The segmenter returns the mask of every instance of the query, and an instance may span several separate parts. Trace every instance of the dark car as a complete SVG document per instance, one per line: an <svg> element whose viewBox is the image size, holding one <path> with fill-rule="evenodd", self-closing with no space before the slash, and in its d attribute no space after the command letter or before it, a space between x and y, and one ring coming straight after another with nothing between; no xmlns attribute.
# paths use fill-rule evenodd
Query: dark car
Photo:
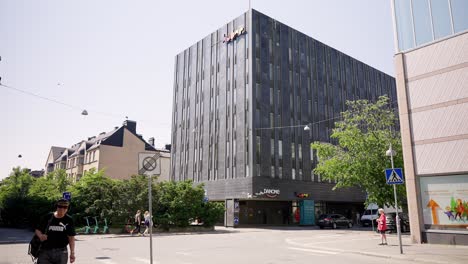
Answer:
<svg viewBox="0 0 468 264"><path fill-rule="evenodd" d="M397 232L396 227L396 213L388 213L387 212L386 217L387 230L391 232ZM409 219L408 215L405 213L399 213L400 223L400 229L402 233L407 232L410 230Z"/></svg>
<svg viewBox="0 0 468 264"><path fill-rule="evenodd" d="M348 219L342 215L338 214L324 214L319 217L318 224L321 230L322 229L326 227L330 227L334 229L335 229L340 226L343 227L351 228L353 225L352 221Z"/></svg>

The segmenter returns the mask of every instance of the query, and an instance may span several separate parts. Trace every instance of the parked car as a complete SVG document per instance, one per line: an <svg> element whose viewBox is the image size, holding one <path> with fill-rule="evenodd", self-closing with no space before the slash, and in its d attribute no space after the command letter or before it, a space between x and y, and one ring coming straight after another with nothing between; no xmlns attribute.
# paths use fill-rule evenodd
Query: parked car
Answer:
<svg viewBox="0 0 468 264"><path fill-rule="evenodd" d="M322 214L324 215L320 215L318 222L318 226L322 229L326 227L330 227L334 229L335 229L340 226L343 227L351 228L353 225L352 220L348 219L342 215L338 214Z"/></svg>
<svg viewBox="0 0 468 264"><path fill-rule="evenodd" d="M364 226L370 226L372 225L372 221L374 222L374 226L376 226L376 220L378 217L378 209L376 208L374 209L368 209L363 212L361 219L361 225Z"/></svg>
<svg viewBox="0 0 468 264"><path fill-rule="evenodd" d="M389 230L391 232L397 232L396 229L396 213L387 213L386 216L387 230ZM405 213L399 213L400 223L400 228L401 232L409 232L410 228L409 222L409 218L407 214Z"/></svg>

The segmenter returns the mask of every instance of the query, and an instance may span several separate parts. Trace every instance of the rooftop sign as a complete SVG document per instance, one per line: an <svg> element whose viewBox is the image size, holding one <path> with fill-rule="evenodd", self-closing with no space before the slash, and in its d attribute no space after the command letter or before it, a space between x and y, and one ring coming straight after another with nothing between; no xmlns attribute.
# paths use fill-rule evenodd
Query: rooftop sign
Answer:
<svg viewBox="0 0 468 264"><path fill-rule="evenodd" d="M238 29L234 31L229 34L228 35L224 34L224 38L223 43L229 43L233 41L239 37L241 35L245 34L245 32L246 32L244 27L239 27Z"/></svg>

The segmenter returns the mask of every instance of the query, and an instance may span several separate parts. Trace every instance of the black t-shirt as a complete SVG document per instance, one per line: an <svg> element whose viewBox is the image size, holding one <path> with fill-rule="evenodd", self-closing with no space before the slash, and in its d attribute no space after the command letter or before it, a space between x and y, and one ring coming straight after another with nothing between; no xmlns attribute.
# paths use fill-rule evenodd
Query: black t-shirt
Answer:
<svg viewBox="0 0 468 264"><path fill-rule="evenodd" d="M40 224L36 228L48 236L47 240L43 242L42 247L47 248L62 248L67 246L69 242L68 241L68 236L75 236L76 234L74 224L72 219L69 215L65 215L65 216L61 218L57 218L51 213L42 218ZM48 229L46 234L45 230L51 217L52 219L49 225Z"/></svg>

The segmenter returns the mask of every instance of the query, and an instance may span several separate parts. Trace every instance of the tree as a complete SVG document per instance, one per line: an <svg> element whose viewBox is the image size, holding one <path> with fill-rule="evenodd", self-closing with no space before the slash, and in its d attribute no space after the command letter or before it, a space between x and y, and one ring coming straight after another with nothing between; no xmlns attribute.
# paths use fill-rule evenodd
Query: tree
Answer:
<svg viewBox="0 0 468 264"><path fill-rule="evenodd" d="M116 187L118 195L115 198L115 202L113 203L112 214L112 219L114 222L125 223L128 218L133 216L137 210L141 210L145 211L148 207L148 180L147 176L141 175L133 175L131 178L116 182ZM156 201L157 199L157 193L156 186L153 182L152 189L153 201ZM153 209L156 204L153 202ZM154 183L154 177L153 178Z"/></svg>
<svg viewBox="0 0 468 264"><path fill-rule="evenodd" d="M55 201L62 197L63 192L64 192L72 185L64 169L60 169L52 172L48 174L43 177L37 178L30 188L28 194L30 197L48 199L46 200Z"/></svg>
<svg viewBox="0 0 468 264"><path fill-rule="evenodd" d="M390 143L397 154L394 158L395 167L403 167L402 150L400 133L393 128L397 127L397 116L389 104L389 97L381 96L374 104L367 100L347 101L348 110L344 112L342 121L336 122L331 137L335 144L316 142L310 146L317 151L319 162L314 171L324 179L336 182L334 189L355 186L362 188L367 194L367 203L376 203L380 205L392 205L394 200L393 188L386 184L384 169L391 167L390 158L385 155ZM397 185L397 192L399 197L406 197L405 185Z"/></svg>
<svg viewBox="0 0 468 264"><path fill-rule="evenodd" d="M29 203L28 193L30 188L34 183L35 179L29 174L30 169L15 167L10 175L0 182L0 205L1 217L3 224L17 226L24 224L30 215L28 211Z"/></svg>
<svg viewBox="0 0 468 264"><path fill-rule="evenodd" d="M96 171L93 169L85 173L83 177L70 188L70 192L72 193L72 213L76 214L75 217L78 223L82 220L84 216L96 216L102 218L112 214L111 208L113 208L113 204L118 196L119 195L116 188L116 180L110 178L105 175L103 170Z"/></svg>

